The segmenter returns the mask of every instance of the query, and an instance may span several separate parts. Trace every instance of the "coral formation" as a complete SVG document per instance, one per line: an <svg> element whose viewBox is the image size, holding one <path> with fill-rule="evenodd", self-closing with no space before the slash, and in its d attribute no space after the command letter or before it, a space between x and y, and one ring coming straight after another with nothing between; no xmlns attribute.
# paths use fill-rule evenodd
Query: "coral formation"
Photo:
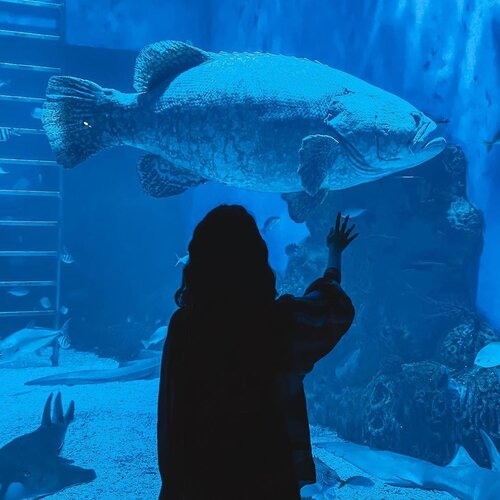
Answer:
<svg viewBox="0 0 500 500"><path fill-rule="evenodd" d="M500 388L493 369L479 369L473 365L475 355L484 345L497 338L496 333L478 313L475 305L479 259L482 248L482 218L478 210L466 199L466 160L460 147L450 146L437 158L402 175L394 175L376 182L329 194L322 205L308 216L306 222L311 234L290 256L287 270L280 283L281 290L296 293L311 279L321 273L325 262L324 237L337 212L355 207L365 209L354 220L361 235L345 257L343 285L351 296L357 311L355 321L350 331L331 354L317 366L306 382L311 420L315 423L334 427L342 437L361 443L415 456L440 464L450 461L457 443L464 444L480 464L488 460L479 432L482 428L496 441L500 436ZM357 351L356 359L349 359Z"/></svg>

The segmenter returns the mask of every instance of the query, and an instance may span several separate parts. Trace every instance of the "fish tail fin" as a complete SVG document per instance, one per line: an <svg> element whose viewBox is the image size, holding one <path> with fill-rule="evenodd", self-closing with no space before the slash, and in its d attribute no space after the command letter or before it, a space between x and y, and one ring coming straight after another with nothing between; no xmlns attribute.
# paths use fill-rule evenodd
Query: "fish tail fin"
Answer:
<svg viewBox="0 0 500 500"><path fill-rule="evenodd" d="M46 92L47 99L43 107L42 124L58 162L67 168L74 167L90 156L107 147L113 145L109 141L110 134L105 133L109 128L107 115L116 106L110 96L111 92L88 80L66 76L55 76L50 78Z"/></svg>
<svg viewBox="0 0 500 500"><path fill-rule="evenodd" d="M148 345L149 346L147 341L141 340L141 343L145 349L148 349Z"/></svg>
<svg viewBox="0 0 500 500"><path fill-rule="evenodd" d="M68 425L74 420L75 406L74 402L72 399L69 404L66 412L64 416L64 422Z"/></svg>

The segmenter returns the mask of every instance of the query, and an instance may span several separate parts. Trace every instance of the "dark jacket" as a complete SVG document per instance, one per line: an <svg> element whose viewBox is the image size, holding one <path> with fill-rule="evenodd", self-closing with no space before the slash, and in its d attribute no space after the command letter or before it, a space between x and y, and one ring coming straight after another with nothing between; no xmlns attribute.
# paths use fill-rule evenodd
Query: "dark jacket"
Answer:
<svg viewBox="0 0 500 500"><path fill-rule="evenodd" d="M352 303L340 286L340 273L335 269L328 269L323 276L309 285L303 297L284 295L278 298L266 315L239 321L238 329L257 331L255 346L244 345L245 356L233 366L219 370L219 378L213 374L229 359L240 359L235 353L212 352L209 345L203 346L212 332L199 336L192 332L208 328L208 322L193 322L188 308L179 309L172 317L162 359L158 414L158 452L162 486L161 499L176 500L211 500L228 498L288 500L299 499L299 487L315 481L303 380L314 364L331 350L351 325L354 315ZM239 338L232 334L228 339ZM245 366L245 359L252 362Z"/></svg>

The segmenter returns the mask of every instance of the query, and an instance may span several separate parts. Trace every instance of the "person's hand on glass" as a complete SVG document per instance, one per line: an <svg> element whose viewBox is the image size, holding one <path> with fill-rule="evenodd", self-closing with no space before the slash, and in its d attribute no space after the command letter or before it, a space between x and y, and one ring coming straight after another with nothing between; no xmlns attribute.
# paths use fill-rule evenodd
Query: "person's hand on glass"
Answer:
<svg viewBox="0 0 500 500"><path fill-rule="evenodd" d="M327 236L326 242L329 249L328 267L332 267L341 270L341 254L346 248L359 234L359 233L352 234L356 224L351 225L348 229L349 218L348 214L342 222L342 216L340 212L337 215L335 226L331 228Z"/></svg>
<svg viewBox="0 0 500 500"><path fill-rule="evenodd" d="M355 227L355 223L348 228L347 227L349 220L349 215L346 216L341 224L342 216L340 212L337 214L336 225L330 229L327 238L327 245L331 250L335 250L341 252L360 234L356 233L351 236L352 231Z"/></svg>

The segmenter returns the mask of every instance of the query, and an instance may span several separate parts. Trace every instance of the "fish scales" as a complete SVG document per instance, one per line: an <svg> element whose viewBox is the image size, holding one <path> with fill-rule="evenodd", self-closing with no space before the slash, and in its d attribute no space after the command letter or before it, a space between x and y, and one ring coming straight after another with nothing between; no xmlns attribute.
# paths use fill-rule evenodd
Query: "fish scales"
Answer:
<svg viewBox="0 0 500 500"><path fill-rule="evenodd" d="M173 40L149 45L139 54L133 83L138 93L126 94L113 89L105 89L92 82L72 77L52 77L49 82L42 118L43 125L58 161L66 167L73 167L103 148L124 145L136 147L147 153L138 166L139 177L146 192L155 197L172 196L210 180L241 188L282 193L290 206L296 201L304 206L322 201L321 190L337 190L371 181L420 164L437 155L446 145L442 137L430 138L437 124L406 101L353 76L320 63L288 56L257 53L211 53ZM293 195L307 195L297 200Z"/></svg>

